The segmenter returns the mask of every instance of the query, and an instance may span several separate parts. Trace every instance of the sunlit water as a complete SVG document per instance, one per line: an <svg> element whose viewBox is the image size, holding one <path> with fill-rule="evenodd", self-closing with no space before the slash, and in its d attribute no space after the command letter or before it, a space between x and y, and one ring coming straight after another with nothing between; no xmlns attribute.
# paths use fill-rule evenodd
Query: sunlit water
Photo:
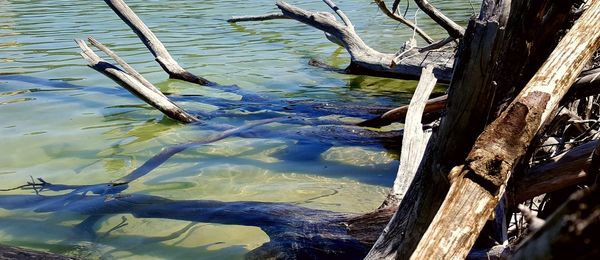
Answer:
<svg viewBox="0 0 600 260"><path fill-rule="evenodd" d="M211 93L196 85L168 79L136 36L102 1L30 1L0 0L0 188L16 187L29 181L31 177L62 184L89 184L109 182L125 175L167 146L199 140L213 133L198 126L185 126L169 120L100 74L85 66L72 39L91 35L110 46L163 91L175 95L209 95L238 98L224 93ZM343 75L306 65L313 58L340 68L348 64L348 55L326 40L321 32L293 21L280 20L255 23L229 24L224 20L233 15L259 14L275 11L273 1L133 1L127 1L165 44L180 63L191 71L223 85L235 84L246 90L269 95L274 99L307 98L320 102L336 102L393 106L407 104L415 82L360 76ZM184 151L131 185L127 192L136 192L176 199L289 202L308 207L343 212L366 212L378 206L392 182L397 168L397 154L380 146L336 146L294 145L299 141L271 134L269 138L249 138L233 137L208 145ZM157 239L187 226L187 222L161 219L139 219L126 215L111 216L98 227L99 238L91 240L71 228L85 218L48 213L0 210L0 243L22 246L87 258L162 258L223 259L242 258L246 252L268 241L266 234L256 227L233 226L199 223L181 235L168 239ZM337 1L353 21L358 32L369 45L383 52L393 52L413 35L411 31L385 17L367 0ZM469 1L444 1L438 5L456 21L465 21L473 13ZM191 111L209 111L215 108L200 102L202 97L193 99L180 98L180 104ZM419 12L417 22L437 39L445 35ZM308 9L328 10L322 1L292 1ZM217 120L238 126L247 121L243 118ZM127 225L109 232L125 218ZM29 191L14 191L1 194L29 194ZM414 17L414 8L407 15ZM360 118L345 118L354 122Z"/></svg>

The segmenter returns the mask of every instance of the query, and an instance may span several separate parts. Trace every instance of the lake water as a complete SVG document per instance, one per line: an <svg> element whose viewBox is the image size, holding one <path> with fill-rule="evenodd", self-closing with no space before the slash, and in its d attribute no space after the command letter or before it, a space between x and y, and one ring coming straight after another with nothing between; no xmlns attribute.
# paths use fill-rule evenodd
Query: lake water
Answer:
<svg viewBox="0 0 600 260"><path fill-rule="evenodd" d="M203 94L236 100L240 98L224 92L215 93L196 85L169 79L135 35L102 1L30 1L0 0L0 189L16 187L36 178L59 184L92 184L109 182L125 175L167 146L203 139L214 132L197 125L184 125L173 122L134 97L107 78L86 66L72 39L91 35L111 47L163 91L172 94L189 111L210 111L217 108L201 102ZM244 2L236 1L130 0L129 4L164 43L178 62L192 72L224 85L237 85L245 90L270 96L275 100L310 99L320 103L368 104L389 107L407 104L416 82L361 76L344 75L307 65L310 58L341 68L348 64L348 55L324 38L321 32L291 20L229 24L224 21L231 16L267 13L277 10L272 0ZM127 191L178 199L288 202L308 207L343 212L368 212L380 204L393 180L397 167L397 154L378 145L320 145L319 140L300 140L285 136L277 136L277 130L302 127L278 124L268 137L231 137L218 142L184 151L132 184ZM72 227L83 220L83 216L0 209L0 243L21 246L86 258L176 259L236 259L269 240L268 236L256 227L221 225L200 222L176 237L159 239L185 227L188 222L162 219L140 219L127 215L113 215L96 226L99 236L93 240L75 231ZM395 52L413 33L385 16L368 0L353 0L337 2L355 24L357 31L370 46L383 52ZM469 1L437 1L440 8L457 21L466 21L473 12ZM237 126L255 119L241 108L240 117L211 119ZM418 23L438 40L445 35L420 13ZM303 8L327 11L325 3L312 1L292 1ZM0 194L32 194L32 191L17 190ZM126 226L110 231L125 219ZM413 3L407 14L414 16ZM350 122L361 119L344 117Z"/></svg>

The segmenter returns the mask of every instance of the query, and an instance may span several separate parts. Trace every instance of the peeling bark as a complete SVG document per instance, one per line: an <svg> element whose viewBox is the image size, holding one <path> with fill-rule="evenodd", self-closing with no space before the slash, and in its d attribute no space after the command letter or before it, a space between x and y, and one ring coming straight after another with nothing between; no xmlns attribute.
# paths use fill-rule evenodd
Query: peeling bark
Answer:
<svg viewBox="0 0 600 260"><path fill-rule="evenodd" d="M566 93L596 49L600 48L600 31L594 29L600 17L600 1L594 1L560 42L547 60L513 102L478 138L464 165L455 167L450 174L451 188L437 214L411 257L415 259L432 259L452 257L465 257L505 190L513 166L518 158L525 153L528 144L558 106L559 102Z"/></svg>

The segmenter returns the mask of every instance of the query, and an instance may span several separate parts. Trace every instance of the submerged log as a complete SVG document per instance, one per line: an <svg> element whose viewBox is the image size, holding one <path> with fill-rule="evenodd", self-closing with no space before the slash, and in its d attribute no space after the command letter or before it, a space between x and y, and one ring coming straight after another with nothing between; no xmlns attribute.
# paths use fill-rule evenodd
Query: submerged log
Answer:
<svg viewBox="0 0 600 260"><path fill-rule="evenodd" d="M19 259L42 260L74 260L78 258L69 257L56 254L49 253L36 251L17 247L12 247L8 246L0 245L0 259Z"/></svg>
<svg viewBox="0 0 600 260"><path fill-rule="evenodd" d="M331 13L316 12L308 11L282 1L277 1L276 5L281 11L284 16L306 24L325 32L329 38L333 38L335 42L340 43L347 50L350 55L351 61L350 65L346 68L346 72L353 74L360 74L409 79L415 79L419 77L422 67L426 65L432 65L434 68L434 73L440 82L449 82L452 70L451 66L453 61L454 53L446 51L420 51L416 48L407 49L400 58L401 62L394 63L394 59L398 59L397 54L387 53L382 53L371 48L361 39L354 29L348 17L336 6L330 0L325 1L342 19L342 23L338 22Z"/></svg>
<svg viewBox="0 0 600 260"><path fill-rule="evenodd" d="M526 148L537 132L546 122L557 108L559 103L594 52L600 47L600 31L595 29L600 16L600 1L594 1L560 42L548 59L504 113L489 126L478 138L464 165L456 166L449 175L452 185L441 207L411 257L415 259L433 259L459 257L465 258L483 226L492 213L497 203L504 193L512 169L518 158L526 152Z"/></svg>

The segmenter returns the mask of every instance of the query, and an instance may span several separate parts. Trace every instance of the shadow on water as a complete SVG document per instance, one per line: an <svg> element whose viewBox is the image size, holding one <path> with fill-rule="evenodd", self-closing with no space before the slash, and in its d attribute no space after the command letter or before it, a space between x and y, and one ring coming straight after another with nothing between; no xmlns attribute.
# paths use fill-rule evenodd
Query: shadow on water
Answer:
<svg viewBox="0 0 600 260"><path fill-rule="evenodd" d="M126 251L134 255L141 252L148 243L155 243L178 238L186 232L175 232L169 236L159 238L126 236L123 240L143 242L129 245L125 244L113 245L110 240L102 241L97 226L108 217L123 214L129 214L141 219L154 218L220 224L258 227L269 236L270 241L251 251L249 257L262 258L284 248L297 248L285 253L295 256L357 258L365 254L365 248L357 241L348 235L344 222L355 214L307 208L299 205L311 205L314 200L337 194L337 190L333 187L329 193L295 203L240 201L229 202L212 200L175 200L147 194L158 183L164 183L192 176L203 170L226 165L249 166L272 172L290 172L334 178L350 178L364 183L388 186L394 178L391 173L386 178L372 172L392 172L397 165L394 160L381 163L356 163L336 160L335 152L330 151L335 147L345 146L381 149L385 147L393 149L398 148L401 131L374 131L357 127L336 117L361 117L372 116L385 108L310 99L295 98L266 100L266 96L249 95L238 88L231 86L228 90L243 97L238 101L221 98L207 98L201 95L173 96L181 102L206 102L217 107L215 111L201 113L207 117L200 123L189 125L188 130L200 129L206 132L196 141L167 147L128 175L109 183L77 185L49 183L42 179L33 180L20 188L34 191L36 195L14 194L0 196L0 207L9 210L25 210L40 213L60 213L60 220L56 228L62 228L60 222L79 222L72 229L80 235L59 243L63 249L51 248L58 252L71 250L70 245L79 246L82 241L91 241L96 246L113 248L102 254L111 255L116 251ZM217 142L232 137L248 140L278 140L280 145L273 146L267 156L276 161L269 162L251 157L259 150L249 149L232 155L221 155L209 152L211 146L221 146ZM82 90L104 96L121 95L110 89L82 87L58 81L51 81L24 76L1 76L0 81L13 81L15 85L25 83L37 86L16 95L49 91L78 91ZM192 155L178 157L178 165L190 160L190 166L173 173L163 174L145 181L149 184L144 193L125 193L131 183L145 176L167 162L172 156L194 147ZM146 123L128 127L129 142L112 145L112 152L154 139L161 130L146 125L158 123L152 120ZM243 253L249 251L244 247L232 245L219 250ZM104 115L105 121L111 121L111 117L128 118L126 111ZM212 245L194 247L195 252L206 251ZM63 218L65 213L81 216L70 220ZM145 109L145 105L127 105L126 108ZM322 234L329 234L306 242L305 238ZM161 256L174 248L159 249ZM14 225L34 225L23 220ZM182 187L192 188L196 185L184 183ZM174 123L161 117L167 126ZM102 129L102 126L91 126L87 129ZM61 99L61 94L48 97ZM2 230L11 234L11 228ZM65 235L68 231L56 231ZM179 254L184 252L175 246ZM164 127L165 132L171 127Z"/></svg>

